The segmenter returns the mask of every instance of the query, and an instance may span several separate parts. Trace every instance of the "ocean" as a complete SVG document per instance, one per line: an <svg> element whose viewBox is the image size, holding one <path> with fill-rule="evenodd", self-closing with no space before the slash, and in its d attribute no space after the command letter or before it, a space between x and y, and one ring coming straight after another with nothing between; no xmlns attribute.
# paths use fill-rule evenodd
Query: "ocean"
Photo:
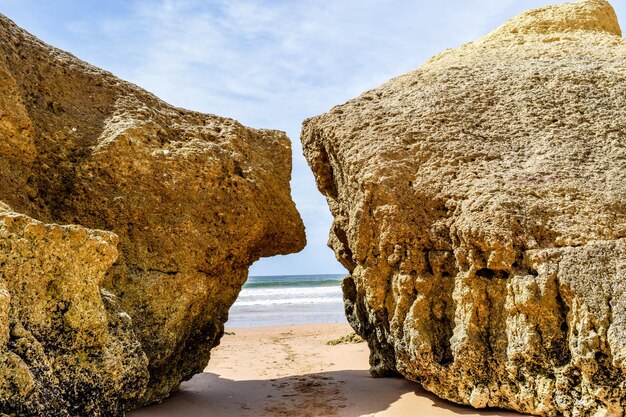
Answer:
<svg viewBox="0 0 626 417"><path fill-rule="evenodd" d="M250 276L229 313L229 319L226 324L227 327L248 327L289 324L320 323L345 323L346 319L344 314L341 284L344 274L329 275L257 276Z"/></svg>

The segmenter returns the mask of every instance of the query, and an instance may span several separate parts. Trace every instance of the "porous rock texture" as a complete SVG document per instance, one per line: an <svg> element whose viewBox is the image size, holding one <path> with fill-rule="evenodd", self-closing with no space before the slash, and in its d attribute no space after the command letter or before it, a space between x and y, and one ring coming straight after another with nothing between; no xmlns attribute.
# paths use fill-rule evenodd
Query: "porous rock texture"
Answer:
<svg viewBox="0 0 626 417"><path fill-rule="evenodd" d="M79 226L46 225L27 216L13 212L8 206L0 202L0 411L21 416L65 416L69 408L81 412L73 415L102 415L102 410L108 410L111 415L122 412L123 401L141 395L148 380L147 359L134 335L128 315L121 311L114 296L101 289L105 274L117 257L117 236L110 232L92 230Z"/></svg>
<svg viewBox="0 0 626 417"><path fill-rule="evenodd" d="M118 416L129 408L161 400L182 381L205 369L211 348L218 343L230 308L247 277L248 266L258 258L297 251L305 245L304 228L290 195L291 152L289 139L282 132L246 128L234 120L174 108L141 89L39 41L0 14L0 201L0 248L0 413L49 416Z"/></svg>
<svg viewBox="0 0 626 417"><path fill-rule="evenodd" d="M398 372L445 399L478 407L496 406L547 416L623 416L626 403L626 47L613 8L604 0L589 0L530 11L511 20L482 39L434 57L416 71L410 72L304 123L302 135L304 151L334 216L329 244L350 273L343 285L346 313L354 329L370 343L372 374L381 375Z"/></svg>

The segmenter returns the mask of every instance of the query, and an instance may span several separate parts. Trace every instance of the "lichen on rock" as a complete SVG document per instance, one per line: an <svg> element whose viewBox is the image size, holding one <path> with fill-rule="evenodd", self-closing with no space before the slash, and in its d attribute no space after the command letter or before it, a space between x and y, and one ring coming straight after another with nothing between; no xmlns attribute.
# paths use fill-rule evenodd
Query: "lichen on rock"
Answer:
<svg viewBox="0 0 626 417"><path fill-rule="evenodd" d="M0 412L44 416L121 416L124 410L163 399L184 380L205 369L211 348L219 343L230 308L247 277L248 266L261 257L298 252L305 244L304 227L290 195L291 145L283 131L249 129L234 120L172 107L145 91L39 41L0 14L0 200L6 203L0 212L0 374Z"/></svg>
<svg viewBox="0 0 626 417"><path fill-rule="evenodd" d="M476 407L502 407L539 415L594 416L622 416L626 407L626 204L626 46L613 9L605 0L589 0L533 10L513 19L480 40L435 56L419 69L399 77L317 117L305 121L302 132L303 150L334 216L329 244L350 274L343 283L346 312L353 327L369 343L371 371L374 375L401 374L444 398Z"/></svg>

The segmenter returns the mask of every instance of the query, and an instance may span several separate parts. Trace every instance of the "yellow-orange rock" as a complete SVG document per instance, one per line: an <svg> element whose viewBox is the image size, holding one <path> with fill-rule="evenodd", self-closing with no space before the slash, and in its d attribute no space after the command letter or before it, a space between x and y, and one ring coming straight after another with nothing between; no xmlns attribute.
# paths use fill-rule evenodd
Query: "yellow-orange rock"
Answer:
<svg viewBox="0 0 626 417"><path fill-rule="evenodd" d="M92 230L79 226L46 225L27 216L13 212L8 206L0 202L0 412L23 416L117 415L122 414L125 402L142 396L148 381L148 361L133 331L130 318L120 309L116 297L101 288L104 276L117 257L117 236L110 232Z"/></svg>
<svg viewBox="0 0 626 417"><path fill-rule="evenodd" d="M120 338L141 350L110 359L124 362L124 355L129 355L128 366L99 371L97 366L76 375L74 383L58 376L75 372L59 361L43 374L29 361L19 369L33 378L27 380L57 391L58 416L77 415L83 391L90 391L92 415L118 415L123 409L163 399L182 381L205 369L210 349L218 343L230 308L246 278L249 265L260 257L299 251L305 245L304 228L290 195L291 152L289 140L283 132L248 128L233 120L172 107L143 90L45 44L0 15L0 198L15 211L48 224L76 224L83 227L37 226L50 229L58 243L40 256L56 266L47 278L33 277L37 270L10 270L0 263L0 356L7 352L7 328L25 320L13 309L36 309L51 326L72 323L92 314L99 322L88 333L99 346L93 353L117 355L106 343L121 347L109 329L113 324L103 303L107 297L115 300L113 314L128 319ZM0 385L0 412L38 412L38 397L16 395L15 385ZM108 250L106 258L89 257L84 242L75 246L70 237L56 236L67 230L90 236L109 236L118 243L106 245L95 237L85 239ZM64 355L78 362L92 359L88 350L78 342L71 342L73 347ZM36 333L28 321L23 326L43 348L41 361L48 360L47 333ZM20 254L3 242L16 236L0 237L0 257L37 257L36 253ZM49 282L64 283L63 296L28 287ZM134 373L136 382L132 392L114 384L128 372ZM55 336L63 347L71 336L61 327ZM91 376L93 381L82 390L71 389ZM89 280L89 296L81 288L81 280ZM6 363L17 366L18 358L10 356ZM37 236L31 236L32 245L42 245ZM64 270L74 260L73 270ZM111 372L116 375L103 385ZM61 312L52 308L62 304ZM101 286L105 295L98 295Z"/></svg>
<svg viewBox="0 0 626 417"><path fill-rule="evenodd" d="M626 405L626 60L626 47L614 11L607 1L591 0L532 10L515 18L480 40L436 56L416 71L410 72L304 123L302 137L305 154L335 217L329 243L350 273L344 282L345 308L352 326L370 343L372 372L377 375L399 372L442 397L477 407L503 407L540 415L593 416L623 416Z"/></svg>

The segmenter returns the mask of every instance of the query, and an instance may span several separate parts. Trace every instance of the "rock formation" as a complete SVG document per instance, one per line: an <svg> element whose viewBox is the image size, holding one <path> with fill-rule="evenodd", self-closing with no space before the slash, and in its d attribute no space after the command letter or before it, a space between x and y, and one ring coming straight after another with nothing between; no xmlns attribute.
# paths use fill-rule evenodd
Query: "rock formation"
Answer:
<svg viewBox="0 0 626 417"><path fill-rule="evenodd" d="M283 132L246 128L234 120L174 108L141 89L39 41L0 15L0 201L0 210L0 413L51 416L117 416L130 407L161 400L181 382L204 369L211 348L219 342L229 310L245 280L249 265L260 257L300 251L305 242L303 224L290 197L291 148Z"/></svg>
<svg viewBox="0 0 626 417"><path fill-rule="evenodd" d="M9 207L0 202L0 411L14 413L20 416L113 415L121 413L124 401L141 395L148 381L147 359L133 332L129 316L120 309L114 296L100 288L105 274L117 257L117 236L110 232L91 230L78 226L47 225L26 216L11 211ZM68 409L80 410L80 414L69 414Z"/></svg>
<svg viewBox="0 0 626 417"><path fill-rule="evenodd" d="M626 405L626 65L626 47L613 8L604 0L590 0L533 10L513 19L480 40L436 56L416 71L410 72L304 123L302 137L304 152L334 216L329 244L350 274L343 283L346 312L353 328L369 342L373 375L399 373L444 398L478 407L496 406L547 416L623 416Z"/></svg>

